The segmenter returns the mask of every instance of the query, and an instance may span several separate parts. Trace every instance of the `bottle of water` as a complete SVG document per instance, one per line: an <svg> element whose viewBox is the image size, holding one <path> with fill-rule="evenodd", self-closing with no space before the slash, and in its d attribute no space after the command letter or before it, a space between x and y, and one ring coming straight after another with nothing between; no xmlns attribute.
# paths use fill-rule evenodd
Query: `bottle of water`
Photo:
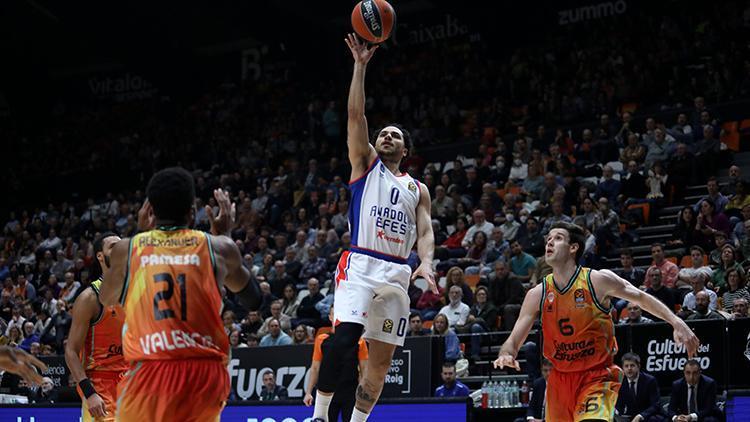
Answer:
<svg viewBox="0 0 750 422"><path fill-rule="evenodd" d="M511 407L519 407L520 404L519 389L520 391L517 380L513 380L515 381L512 381L512 402Z"/></svg>
<svg viewBox="0 0 750 422"><path fill-rule="evenodd" d="M511 408L509 407L513 407L513 396L512 381L507 381L506 384L506 407Z"/></svg>
<svg viewBox="0 0 750 422"><path fill-rule="evenodd" d="M508 387L506 382L502 381L500 385L500 398L501 396L500 402L501 400L500 407L503 408L507 408L509 403L508 402Z"/></svg>
<svg viewBox="0 0 750 422"><path fill-rule="evenodd" d="M530 389L528 383L526 379L524 379L520 389L520 401L522 406L527 407L529 403L530 397Z"/></svg>
<svg viewBox="0 0 750 422"><path fill-rule="evenodd" d="M490 380L487 385L487 407L490 408L494 408L494 403L495 399L494 394L494 383Z"/></svg>
<svg viewBox="0 0 750 422"><path fill-rule="evenodd" d="M485 410L488 406L488 395L487 386L488 384L486 380L482 385L481 390L480 407Z"/></svg>
<svg viewBox="0 0 750 422"><path fill-rule="evenodd" d="M493 403L490 407L494 409L500 406L499 402L500 398L498 396L497 382L493 382L491 383L490 384L490 403Z"/></svg>

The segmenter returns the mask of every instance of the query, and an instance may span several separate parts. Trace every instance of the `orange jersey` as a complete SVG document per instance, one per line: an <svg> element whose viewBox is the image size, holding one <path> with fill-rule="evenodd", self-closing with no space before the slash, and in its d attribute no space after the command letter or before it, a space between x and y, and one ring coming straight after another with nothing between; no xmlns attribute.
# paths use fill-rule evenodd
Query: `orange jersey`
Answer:
<svg viewBox="0 0 750 422"><path fill-rule="evenodd" d="M81 355L82 365L86 371L126 371L129 365L123 359L122 342L122 328L125 321L123 309L118 305L107 307L100 305L100 314L90 325ZM98 299L102 280L99 279L90 284Z"/></svg>
<svg viewBox="0 0 750 422"><path fill-rule="evenodd" d="M608 310L596 298L590 278L591 269L579 266L565 288L561 290L555 285L552 273L544 278L540 308L544 343L543 355L553 363L555 370L562 372L583 371L598 366L612 365L617 349L613 323Z"/></svg>
<svg viewBox="0 0 750 422"><path fill-rule="evenodd" d="M215 276L215 261L209 234L188 229L162 230L157 229L134 236L130 241L127 275L120 300L125 311L126 317L123 333L123 347L125 359L129 361L210 358L226 361L230 345L220 315L222 307L222 299Z"/></svg>

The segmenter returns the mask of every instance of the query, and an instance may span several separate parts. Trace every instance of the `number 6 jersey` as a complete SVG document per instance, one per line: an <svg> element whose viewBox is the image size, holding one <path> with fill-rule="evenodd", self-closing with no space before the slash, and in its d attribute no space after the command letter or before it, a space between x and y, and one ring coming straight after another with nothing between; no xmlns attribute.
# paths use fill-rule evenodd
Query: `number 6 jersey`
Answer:
<svg viewBox="0 0 750 422"><path fill-rule="evenodd" d="M552 362L555 370L562 372L582 371L602 365L611 365L617 352L617 344L614 331L614 325L608 309L601 304L595 295L590 278L591 268L578 266L564 289L558 289L551 273L543 279L543 294L540 306L541 318L544 342L543 355Z"/></svg>
<svg viewBox="0 0 750 422"><path fill-rule="evenodd" d="M130 239L129 256L125 282L120 300L126 315L123 330L123 352L125 360L130 361L206 358L227 359L229 348L228 337L225 333L221 318L222 299L215 276L215 259L209 236L204 232L180 228L166 230L154 230L138 234Z"/></svg>

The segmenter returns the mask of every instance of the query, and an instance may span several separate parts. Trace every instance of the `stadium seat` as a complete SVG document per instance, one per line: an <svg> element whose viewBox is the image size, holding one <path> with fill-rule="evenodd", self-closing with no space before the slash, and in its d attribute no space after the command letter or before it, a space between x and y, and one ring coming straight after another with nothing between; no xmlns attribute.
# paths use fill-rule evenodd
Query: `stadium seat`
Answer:
<svg viewBox="0 0 750 422"><path fill-rule="evenodd" d="M630 210L641 209L641 210L643 214L644 225L648 225L648 224L650 220L650 204L648 203L642 203L638 204L632 204L628 206L628 210Z"/></svg>
<svg viewBox="0 0 750 422"><path fill-rule="evenodd" d="M432 320L426 320L424 321L423 322L423 328L432 330L433 322Z"/></svg>
<svg viewBox="0 0 750 422"><path fill-rule="evenodd" d="M727 148L733 151L740 151L740 135L738 129L738 125L739 127L737 120L732 122L725 122L722 126L721 142L725 144Z"/></svg>
<svg viewBox="0 0 750 422"><path fill-rule="evenodd" d="M471 286L472 292L476 287L480 279L480 275L478 274L472 274L470 275L466 275L465 274L464 279L467 285Z"/></svg>
<svg viewBox="0 0 750 422"><path fill-rule="evenodd" d="M317 329L316 336L323 334L331 333L333 329L329 326L322 326L324 327L320 327Z"/></svg>

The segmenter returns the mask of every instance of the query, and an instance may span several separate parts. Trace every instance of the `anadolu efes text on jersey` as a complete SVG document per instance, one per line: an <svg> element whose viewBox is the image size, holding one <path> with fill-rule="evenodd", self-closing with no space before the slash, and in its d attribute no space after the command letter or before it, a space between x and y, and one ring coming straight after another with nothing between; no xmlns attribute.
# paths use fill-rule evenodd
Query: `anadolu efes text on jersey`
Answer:
<svg viewBox="0 0 750 422"><path fill-rule="evenodd" d="M350 183L352 196L349 208L349 220L352 247L406 260L417 238L416 223L416 211L420 195L420 187L419 182L406 173L397 176L390 172L378 157L376 158L363 175Z"/></svg>

